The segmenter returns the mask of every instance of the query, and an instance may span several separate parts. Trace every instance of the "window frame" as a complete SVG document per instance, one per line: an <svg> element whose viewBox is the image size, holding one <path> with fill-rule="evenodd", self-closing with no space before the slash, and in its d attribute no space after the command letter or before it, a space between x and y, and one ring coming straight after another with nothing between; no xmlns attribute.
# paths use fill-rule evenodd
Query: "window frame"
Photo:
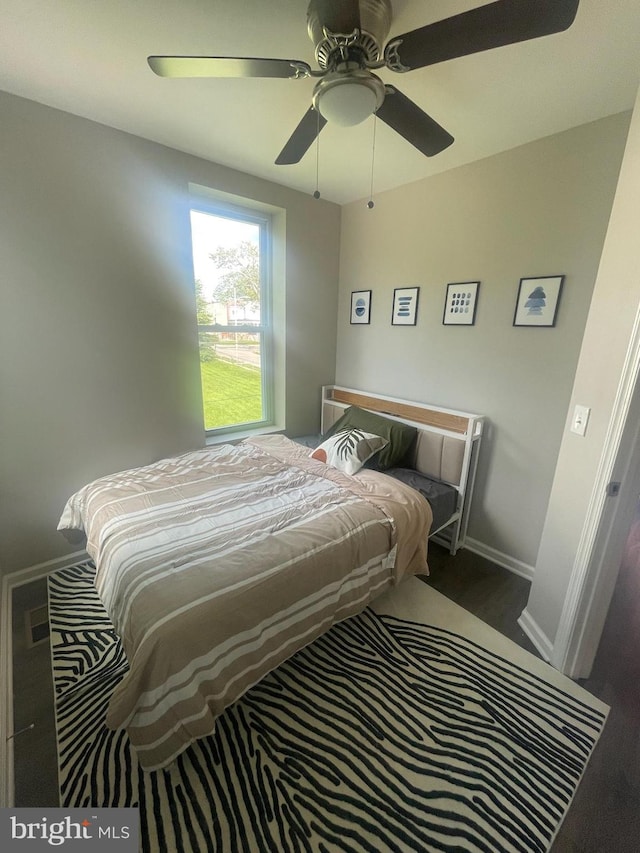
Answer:
<svg viewBox="0 0 640 853"><path fill-rule="evenodd" d="M273 295L272 252L273 226L271 214L251 207L220 201L211 201L195 196L190 199L189 209L191 234L191 213L194 212L256 225L259 230L259 241L260 324L256 325L199 324L195 318L198 337L198 352L200 348L199 337L201 332L242 333L258 334L260 338L260 358L262 410L263 418L257 421L241 422L211 429L206 429L204 406L204 396L202 396L202 416L206 439L237 434L247 434L275 426L275 385ZM191 245L191 254L193 263L193 245ZM196 275L194 270L193 281L195 286Z"/></svg>

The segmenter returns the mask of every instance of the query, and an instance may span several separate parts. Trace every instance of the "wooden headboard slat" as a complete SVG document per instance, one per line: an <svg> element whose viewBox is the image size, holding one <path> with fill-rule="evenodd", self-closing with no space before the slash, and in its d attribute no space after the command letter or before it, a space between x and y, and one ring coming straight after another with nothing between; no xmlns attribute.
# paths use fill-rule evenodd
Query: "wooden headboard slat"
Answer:
<svg viewBox="0 0 640 853"><path fill-rule="evenodd" d="M366 395L335 388L331 391L330 398L338 402L371 410L384 414L393 415L426 425L448 430L463 435L467 433L469 426L469 420L463 416L437 411L415 406L397 401L382 400Z"/></svg>

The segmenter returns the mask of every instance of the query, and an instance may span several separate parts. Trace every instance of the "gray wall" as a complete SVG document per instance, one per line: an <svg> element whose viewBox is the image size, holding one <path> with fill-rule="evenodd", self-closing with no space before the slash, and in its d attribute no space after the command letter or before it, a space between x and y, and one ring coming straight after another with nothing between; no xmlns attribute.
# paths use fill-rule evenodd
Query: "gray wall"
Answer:
<svg viewBox="0 0 640 853"><path fill-rule="evenodd" d="M333 381L335 366L340 207L23 99L0 93L0 569L5 573L58 557L71 549L55 528L67 496L91 478L203 445L203 436L189 230L187 189L190 182L275 205L286 211L285 287L286 291L286 428L292 433L306 433L318 428L320 385Z"/></svg>
<svg viewBox="0 0 640 853"><path fill-rule="evenodd" d="M631 116L621 114L556 135L484 160L377 196L373 211L362 202L343 207L336 381L340 384L484 414L491 423L483 442L469 535L475 548L523 574L533 574L581 343ZM514 328L512 322L520 277L566 274L556 328ZM442 315L447 282L481 280L476 324L472 327L442 326ZM390 322L393 287L420 286L418 319L416 327L392 327ZM350 292L372 288L372 320L369 326L348 324Z"/></svg>
<svg viewBox="0 0 640 853"><path fill-rule="evenodd" d="M637 97L621 170L567 413L567 426L562 441L533 583L527 609L528 618L551 646L561 623L566 595L575 570L585 570L576 558L584 541L589 542L590 531L585 523L592 504L598 505L601 495L595 492L601 467L607 463L603 455L615 440L615 410L623 405L617 397L624 392L623 373L630 369L630 346L637 342L637 325L640 320L640 243L638 236L640 185L640 92ZM620 562L614 559L602 570L605 577L591 616L596 621L594 652ZM592 409L585 438L572 434L567 427L575 404L586 405ZM617 460L611 479L624 481L620 499L639 477L637 473L625 471L630 451ZM622 527L611 531L609 540L623 545L629 529L623 510L617 509ZM637 492L626 496L631 514L636 511L638 496ZM635 444L637 424L631 408L629 431ZM616 501L607 500L603 516L613 512ZM606 554L611 560L613 548ZM625 485L625 474L631 483ZM636 406L639 390L636 386Z"/></svg>

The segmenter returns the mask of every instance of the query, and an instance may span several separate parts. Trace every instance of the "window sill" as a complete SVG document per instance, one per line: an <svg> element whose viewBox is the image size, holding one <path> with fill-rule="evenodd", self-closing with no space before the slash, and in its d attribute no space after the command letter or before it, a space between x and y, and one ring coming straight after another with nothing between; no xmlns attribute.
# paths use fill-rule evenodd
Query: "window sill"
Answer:
<svg viewBox="0 0 640 853"><path fill-rule="evenodd" d="M205 437L205 446L213 446L228 443L234 444L246 438L258 435L276 434L284 432L284 430L274 425L271 426L244 430Z"/></svg>

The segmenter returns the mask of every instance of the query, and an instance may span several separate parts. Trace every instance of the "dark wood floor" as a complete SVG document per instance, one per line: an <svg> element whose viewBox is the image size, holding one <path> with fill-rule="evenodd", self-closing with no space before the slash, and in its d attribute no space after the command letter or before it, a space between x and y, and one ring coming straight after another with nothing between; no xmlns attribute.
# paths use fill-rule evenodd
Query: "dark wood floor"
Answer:
<svg viewBox="0 0 640 853"><path fill-rule="evenodd" d="M539 656L535 648L516 621L526 606L530 589L530 582L465 549L458 551L454 558L447 550L430 542L428 560L431 574L425 581L443 594L525 649Z"/></svg>
<svg viewBox="0 0 640 853"><path fill-rule="evenodd" d="M612 706L609 719L568 814L552 849L552 853L640 853L640 520L633 527L593 674L582 686ZM16 806L57 805L53 710L48 643L29 648L24 641L24 610L46 602L46 584L38 582L14 591L14 700L16 729L37 722L34 729L16 737ZM429 558L431 575L426 582L528 651L537 652L516 622L528 599L529 582L464 549L452 558L444 548L431 544Z"/></svg>
<svg viewBox="0 0 640 853"><path fill-rule="evenodd" d="M632 527L598 651L590 677L580 683L589 691L611 706L606 725L552 853L638 853L640 849L640 516Z"/></svg>

